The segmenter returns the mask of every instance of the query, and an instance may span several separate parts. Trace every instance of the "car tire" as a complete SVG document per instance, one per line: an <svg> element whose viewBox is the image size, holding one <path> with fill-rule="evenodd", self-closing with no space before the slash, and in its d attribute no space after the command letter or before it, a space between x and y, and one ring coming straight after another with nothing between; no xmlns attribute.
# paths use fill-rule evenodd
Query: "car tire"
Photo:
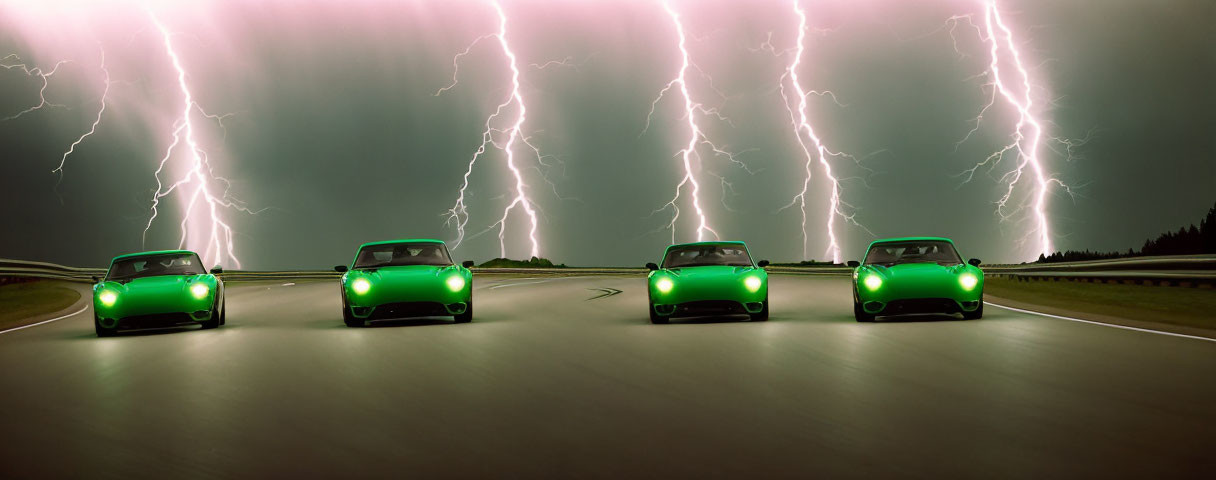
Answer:
<svg viewBox="0 0 1216 480"><path fill-rule="evenodd" d="M364 327L364 321L355 317L351 314L350 309L344 298L342 305L342 312L344 324L348 327L355 328Z"/></svg>
<svg viewBox="0 0 1216 480"><path fill-rule="evenodd" d="M473 318L473 304L470 298L465 311L461 314L454 316L454 321L459 324L472 322Z"/></svg>
<svg viewBox="0 0 1216 480"><path fill-rule="evenodd" d="M220 322L221 312L219 308L217 308L212 311L211 317L207 320L200 323L201 329L214 329L220 326Z"/></svg>
<svg viewBox="0 0 1216 480"><path fill-rule="evenodd" d="M981 298L979 305L975 311L969 312L962 312L963 319L968 320L974 320L981 319L983 315L983 311L984 305Z"/></svg>
<svg viewBox="0 0 1216 480"><path fill-rule="evenodd" d="M854 310L855 318L857 322L874 322L875 318L875 315L865 312L860 303L854 302Z"/></svg>
<svg viewBox="0 0 1216 480"><path fill-rule="evenodd" d="M758 313L754 314L750 314L750 320L754 322L758 322L767 321L769 317L769 305L767 297L763 303L762 310Z"/></svg>
<svg viewBox="0 0 1216 480"><path fill-rule="evenodd" d="M652 305L650 308L650 320L652 324L669 324L671 318L658 315L655 311Z"/></svg>
<svg viewBox="0 0 1216 480"><path fill-rule="evenodd" d="M117 334L116 328L112 329L103 327L100 323L99 319L95 314L94 319L96 336L101 337L111 337Z"/></svg>
<svg viewBox="0 0 1216 480"><path fill-rule="evenodd" d="M219 325L226 325L226 299L221 302L220 314Z"/></svg>

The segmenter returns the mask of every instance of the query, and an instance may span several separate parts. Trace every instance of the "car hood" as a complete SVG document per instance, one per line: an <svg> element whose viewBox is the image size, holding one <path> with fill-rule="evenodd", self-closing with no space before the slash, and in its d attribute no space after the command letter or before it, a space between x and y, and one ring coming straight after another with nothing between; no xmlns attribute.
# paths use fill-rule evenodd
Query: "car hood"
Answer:
<svg viewBox="0 0 1216 480"><path fill-rule="evenodd" d="M903 279L916 280L939 277L953 277L967 271L967 265L963 264L947 265L942 265L935 263L906 263L892 266L872 265L862 268L881 275L885 280L896 281Z"/></svg>
<svg viewBox="0 0 1216 480"><path fill-rule="evenodd" d="M411 265L409 266L396 266L384 267L373 270L354 271L359 275L373 282L383 282L387 283L424 281L437 278L446 278L446 273L460 271L456 265L443 266L423 265Z"/></svg>
<svg viewBox="0 0 1216 480"><path fill-rule="evenodd" d="M210 276L205 274L197 275L166 275L137 278L127 282L109 281L102 283L103 288L114 290L125 297L123 298L137 299L145 297L157 297L188 293L190 286Z"/></svg>
<svg viewBox="0 0 1216 480"><path fill-rule="evenodd" d="M729 266L697 266L695 267L688 267L667 269L666 272L670 273L676 280L710 280L722 278L732 278L745 273L760 270L754 267L748 266L743 267Z"/></svg>

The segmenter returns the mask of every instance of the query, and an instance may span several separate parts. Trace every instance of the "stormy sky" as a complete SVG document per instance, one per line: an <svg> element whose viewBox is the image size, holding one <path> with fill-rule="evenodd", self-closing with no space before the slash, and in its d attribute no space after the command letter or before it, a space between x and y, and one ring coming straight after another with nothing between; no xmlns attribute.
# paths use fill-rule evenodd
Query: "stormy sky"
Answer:
<svg viewBox="0 0 1216 480"><path fill-rule="evenodd" d="M511 70L496 39L480 41L459 61L459 84L435 97L453 78L453 56L499 27L494 7L483 1L158 2L153 12L171 36L195 102L223 122L193 114L196 139L216 175L230 180L229 194L257 214L224 209L220 215L232 228L235 255L247 269L314 269L348 262L360 242L417 236L454 240L457 232L445 221L491 112L510 95ZM1002 221L994 205L1005 190L998 178L1017 162L1012 158L963 185L957 175L1009 142L1017 113L999 102L987 110L979 129L961 144L991 94L981 74L988 67L988 47L965 21L950 29L952 15L983 15L978 1L802 0L809 21L800 73L803 89L834 92L835 96L808 96L808 117L825 145L856 157L829 160L842 186L843 207L864 229L837 218L834 229L846 259L860 258L866 244L878 237L925 235L951 236L965 256L1012 263L1036 257L1032 212L1015 208L1030 198L1027 184L1015 191L1011 218ZM1021 0L1000 2L1034 84L1035 113L1051 138L1073 139L1072 159L1056 141L1040 149L1046 173L1073 187L1073 196L1053 187L1047 197L1052 242L1057 249L1126 250L1163 231L1196 222L1216 199L1216 4L1206 0ZM164 197L145 239L160 161L172 141L184 100L161 34L140 2L0 2L0 52L5 64L59 69L46 81L49 106L0 123L0 256L98 267L118 253L178 247L184 203L177 194ZM681 67L675 26L657 1L503 1L527 110L523 133L545 156L543 165L522 148L515 153L538 216L541 256L572 265L638 265L656 259L671 239L669 202L684 173L678 152L689 138L682 97L670 91L656 106L649 130L643 131L652 102ZM694 100L722 114L694 116L706 135L745 166L701 148L694 170L709 225L725 239L746 240L755 257L787 262L803 259L798 207L783 209L801 189L805 163L778 87L797 37L797 20L788 1L682 1L671 3L683 20L691 62L687 83ZM492 148L474 165L466 198L469 231L453 257L483 261L500 255L497 229L485 233L512 199L514 182L501 151ZM807 197L808 258L826 259L829 184L816 162ZM0 116L9 117L38 104L42 79L11 67L0 71ZM96 117L104 85L100 61L103 50L111 82L101 123L68 157L62 177L51 170ZM507 221L507 255L528 256L527 217L517 208ZM696 240L688 188L679 202L676 241ZM172 180L179 152L161 178Z"/></svg>

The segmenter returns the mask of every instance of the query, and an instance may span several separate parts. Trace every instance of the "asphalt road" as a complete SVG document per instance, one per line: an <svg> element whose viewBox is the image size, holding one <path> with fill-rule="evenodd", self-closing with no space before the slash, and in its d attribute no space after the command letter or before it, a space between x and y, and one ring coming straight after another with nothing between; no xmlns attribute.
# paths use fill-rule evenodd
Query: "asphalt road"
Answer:
<svg viewBox="0 0 1216 480"><path fill-rule="evenodd" d="M354 329L342 325L335 283L228 284L228 325L215 331L180 330L98 339L93 334L90 312L0 336L0 478L389 477L805 477L809 474L838 477L1202 477L1216 472L1216 343L1044 318L990 307L981 321L932 316L870 324L854 323L846 278L778 275L771 279L772 320L761 323L717 319L649 325L645 312L644 279L603 276L549 279L476 277L474 324L432 320Z"/></svg>

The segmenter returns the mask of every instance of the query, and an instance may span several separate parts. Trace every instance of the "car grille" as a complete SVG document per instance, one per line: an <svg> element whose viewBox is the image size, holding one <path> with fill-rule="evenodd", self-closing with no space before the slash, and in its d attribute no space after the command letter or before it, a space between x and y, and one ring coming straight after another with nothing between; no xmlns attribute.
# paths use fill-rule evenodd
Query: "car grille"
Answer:
<svg viewBox="0 0 1216 480"><path fill-rule="evenodd" d="M193 324L198 323L186 313L166 313L164 314L157 314L133 316L120 319L118 326L128 328L147 328Z"/></svg>
<svg viewBox="0 0 1216 480"><path fill-rule="evenodd" d="M880 314L886 315L924 313L955 313L959 311L957 303L951 299L943 298L926 298L924 299L910 299L896 300L888 303L886 307Z"/></svg>
<svg viewBox="0 0 1216 480"><path fill-rule="evenodd" d="M367 319L372 320L394 319L411 317L432 316L444 316L451 315L441 303L435 302L400 302L378 305Z"/></svg>
<svg viewBox="0 0 1216 480"><path fill-rule="evenodd" d="M683 303L676 306L675 314L688 316L697 315L724 314L742 314L747 312L739 302L724 300L708 300L706 301L698 301Z"/></svg>

